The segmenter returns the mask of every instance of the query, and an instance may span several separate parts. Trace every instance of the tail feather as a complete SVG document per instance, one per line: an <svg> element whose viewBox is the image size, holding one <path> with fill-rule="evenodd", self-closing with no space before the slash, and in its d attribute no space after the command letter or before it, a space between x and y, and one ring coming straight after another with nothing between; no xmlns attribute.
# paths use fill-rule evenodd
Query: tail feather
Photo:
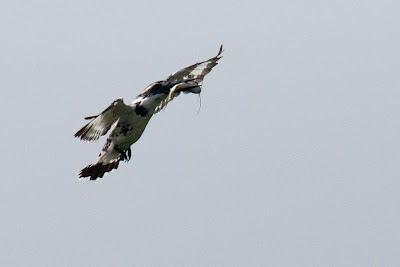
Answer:
<svg viewBox="0 0 400 267"><path fill-rule="evenodd" d="M107 164L103 165L103 163L99 163L91 164L86 167L80 171L79 176L79 178L90 177L90 180L95 180L98 178L102 178L106 172L109 172L114 169L117 169L119 165L119 158L118 160Z"/></svg>
<svg viewBox="0 0 400 267"><path fill-rule="evenodd" d="M124 161L128 162L131 157L131 150L130 148L124 151L112 151L116 153L109 153L105 152L104 154L101 153L97 161L93 163L82 169L79 173L79 178L90 177L90 180L95 180L98 178L102 178L106 172L109 172L113 170L118 168L120 161Z"/></svg>

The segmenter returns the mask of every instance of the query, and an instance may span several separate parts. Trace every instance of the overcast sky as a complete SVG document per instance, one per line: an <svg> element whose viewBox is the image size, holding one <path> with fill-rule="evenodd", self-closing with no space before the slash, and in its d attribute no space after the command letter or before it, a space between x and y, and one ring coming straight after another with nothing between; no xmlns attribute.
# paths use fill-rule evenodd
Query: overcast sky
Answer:
<svg viewBox="0 0 400 267"><path fill-rule="evenodd" d="M1 137L2 145L0 183L0 265L30 266L137 265L203 266L298 265L400 265L399 243L400 167L399 115L400 83L400 1L210 1L40 1L1 0L0 5L0 81ZM153 117L142 137L132 148L132 160L127 164L122 162L118 170L97 181L77 181L78 171L95 160L105 140L90 144L73 138L73 134L85 124L83 117L99 113L115 99L123 96L127 104L150 83L165 78L174 71L215 55L223 42L225 48L224 57L206 78L201 96L201 109L198 115L199 101L195 95L182 95L172 101L166 110Z"/></svg>

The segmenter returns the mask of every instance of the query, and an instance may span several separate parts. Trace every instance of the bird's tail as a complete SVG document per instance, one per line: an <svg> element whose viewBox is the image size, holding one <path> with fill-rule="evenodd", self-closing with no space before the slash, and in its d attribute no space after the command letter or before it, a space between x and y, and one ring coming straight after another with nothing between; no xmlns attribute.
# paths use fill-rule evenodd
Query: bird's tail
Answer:
<svg viewBox="0 0 400 267"><path fill-rule="evenodd" d="M114 149L110 152L102 152L99 156L97 160L93 163L82 169L79 173L79 178L90 177L90 180L95 180L98 178L103 178L104 174L118 168L120 161L129 161L131 157L131 148L125 151L118 151Z"/></svg>

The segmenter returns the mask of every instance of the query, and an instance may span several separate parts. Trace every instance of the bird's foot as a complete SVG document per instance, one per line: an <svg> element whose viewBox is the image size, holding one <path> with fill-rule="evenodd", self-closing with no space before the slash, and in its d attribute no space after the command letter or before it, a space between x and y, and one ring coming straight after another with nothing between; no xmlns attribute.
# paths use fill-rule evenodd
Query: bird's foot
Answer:
<svg viewBox="0 0 400 267"><path fill-rule="evenodd" d="M130 160L131 156L131 148L129 148L126 150L122 150L117 147L114 147L115 150L120 153L120 161L124 161L128 162Z"/></svg>

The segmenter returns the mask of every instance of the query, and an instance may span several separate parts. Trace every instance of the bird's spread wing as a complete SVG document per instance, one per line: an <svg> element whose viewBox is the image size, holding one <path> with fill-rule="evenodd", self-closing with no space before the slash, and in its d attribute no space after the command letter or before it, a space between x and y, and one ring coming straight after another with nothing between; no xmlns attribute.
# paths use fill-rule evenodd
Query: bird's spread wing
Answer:
<svg viewBox="0 0 400 267"><path fill-rule="evenodd" d="M120 116L126 116L124 115L129 114L134 111L131 106L128 106L123 103L123 99L117 99L108 107L104 111L99 114L94 116L86 117L85 119L92 120L80 129L74 136L83 140L91 141L98 140L100 136L102 136L106 134L114 123L122 117Z"/></svg>
<svg viewBox="0 0 400 267"><path fill-rule="evenodd" d="M218 63L217 61L222 58L223 46L221 45L218 53L216 56L204 61L196 63L190 66L180 70L174 73L167 77L166 81L176 83L176 85L171 89L167 98L162 101L156 108L155 112L158 112L164 108L172 99L180 94L180 92L189 93L194 93L199 94L201 91L201 85L204 78Z"/></svg>
<svg viewBox="0 0 400 267"><path fill-rule="evenodd" d="M221 55L223 51L223 47L221 44L218 54L214 57L204 61L196 63L190 66L180 70L170 75L166 80L172 82L189 80L193 80L197 81L198 85L203 80L204 76L210 72L212 68L218 64L217 61L222 57Z"/></svg>

